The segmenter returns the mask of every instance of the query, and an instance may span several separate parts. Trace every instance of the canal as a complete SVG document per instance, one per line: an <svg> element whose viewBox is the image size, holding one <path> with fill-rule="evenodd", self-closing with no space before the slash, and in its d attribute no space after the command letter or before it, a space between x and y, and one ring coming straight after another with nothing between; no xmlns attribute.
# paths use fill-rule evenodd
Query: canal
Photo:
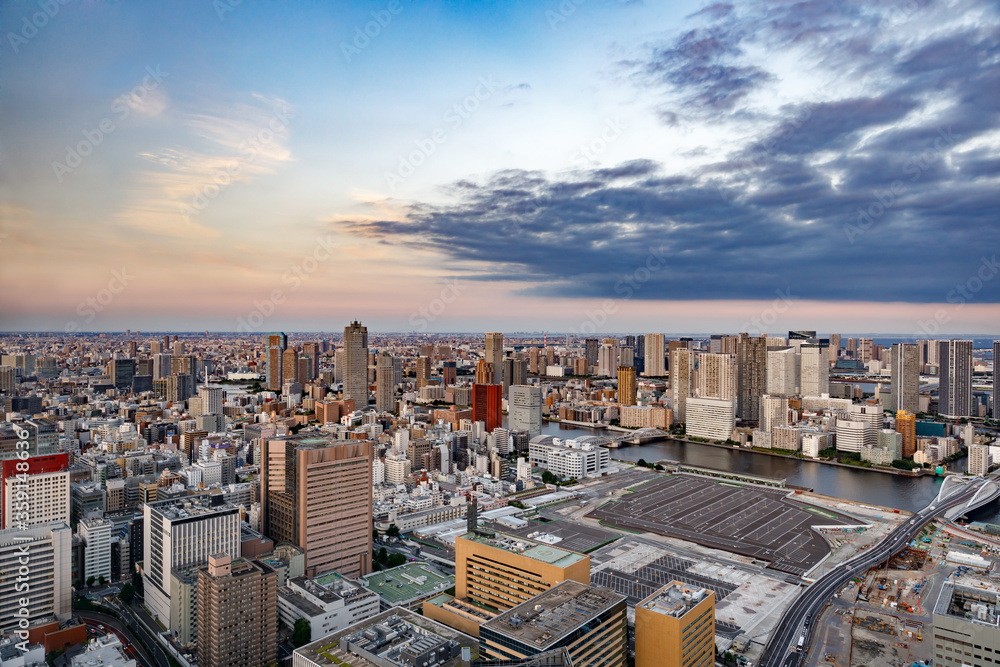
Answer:
<svg viewBox="0 0 1000 667"><path fill-rule="evenodd" d="M916 511L926 506L937 494L944 479L930 476L907 477L825 464L812 461L777 457L734 448L730 449L671 440L663 440L639 446L631 446L612 451L612 457L630 461L642 459L651 462L665 459L691 465L776 478L785 478L787 484L810 488L818 493L859 502L911 511ZM593 430L545 422L542 429L543 434L566 438L606 433L602 430ZM1000 524L1000 503L995 501L970 515L971 519ZM955 463L964 471L965 458Z"/></svg>

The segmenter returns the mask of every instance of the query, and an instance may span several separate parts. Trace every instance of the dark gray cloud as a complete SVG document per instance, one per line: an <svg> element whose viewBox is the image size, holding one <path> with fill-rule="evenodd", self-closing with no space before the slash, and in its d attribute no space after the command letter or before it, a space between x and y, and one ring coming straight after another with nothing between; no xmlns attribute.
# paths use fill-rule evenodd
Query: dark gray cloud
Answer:
<svg viewBox="0 0 1000 667"><path fill-rule="evenodd" d="M532 170L506 170L479 181L461 180L444 188L453 203L445 206L411 205L402 220L355 221L346 225L349 232L384 242L431 249L458 265L475 267L469 279L509 282L516 292L560 297L629 297L645 299L768 299L788 287L798 299L942 302L1000 254L1000 148L995 137L1000 125L1000 18L994 5L968 2L979 18L975 28L963 21L953 34L911 35L902 44L886 41L886 30L934 3L785 2L778 0L740 6L712 5L691 18L708 23L651 49L649 59L628 64L637 75L684 99L698 113L759 119L762 129L757 136L727 150L716 162L678 174L657 155L605 168L554 175ZM812 44L846 72L878 72L878 84L839 98L829 94L782 108L779 119L742 106L747 95L774 76L746 61L748 44ZM974 296L977 302L1000 303L1000 275L995 270ZM691 112L655 109L678 123Z"/></svg>

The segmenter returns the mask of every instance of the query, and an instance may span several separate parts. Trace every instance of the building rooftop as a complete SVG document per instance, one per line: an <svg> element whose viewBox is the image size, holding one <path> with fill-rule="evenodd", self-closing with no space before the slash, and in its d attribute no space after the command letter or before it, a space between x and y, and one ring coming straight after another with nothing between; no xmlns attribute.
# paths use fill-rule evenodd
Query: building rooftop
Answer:
<svg viewBox="0 0 1000 667"><path fill-rule="evenodd" d="M476 639L418 614L396 606L387 611L295 650L295 663L300 664L300 658L317 667L339 666L362 667L421 664L430 667L456 667L462 663L461 649L468 648L471 659L478 658L479 645Z"/></svg>
<svg viewBox="0 0 1000 667"><path fill-rule="evenodd" d="M996 591L961 586L953 583L944 583L933 612L934 616L945 616L960 619L977 624L996 628L1000 626L1000 594Z"/></svg>
<svg viewBox="0 0 1000 667"><path fill-rule="evenodd" d="M572 580L567 580L484 623L482 627L486 628L539 650L546 650L574 630L617 604L625 602L626 598L608 589L590 587Z"/></svg>
<svg viewBox="0 0 1000 667"><path fill-rule="evenodd" d="M206 493L191 496L187 496L149 503L148 506L168 520L173 521L210 515L218 513L237 512L238 508L236 506L220 503L221 495L215 495Z"/></svg>
<svg viewBox="0 0 1000 667"><path fill-rule="evenodd" d="M683 616L709 596L710 592L704 588L686 586L680 582L674 581L659 590L641 602L638 606L663 615L679 618Z"/></svg>
<svg viewBox="0 0 1000 667"><path fill-rule="evenodd" d="M573 564L587 556L562 549L546 544L533 541L525 538L513 536L502 533L495 533L492 537L479 533L467 533L461 538L474 542L530 558L548 564L563 567Z"/></svg>
<svg viewBox="0 0 1000 667"><path fill-rule="evenodd" d="M442 575L425 563L411 562L386 570L369 574L359 578L359 582L382 598L387 603L394 606L401 605L444 591L455 585L455 577Z"/></svg>

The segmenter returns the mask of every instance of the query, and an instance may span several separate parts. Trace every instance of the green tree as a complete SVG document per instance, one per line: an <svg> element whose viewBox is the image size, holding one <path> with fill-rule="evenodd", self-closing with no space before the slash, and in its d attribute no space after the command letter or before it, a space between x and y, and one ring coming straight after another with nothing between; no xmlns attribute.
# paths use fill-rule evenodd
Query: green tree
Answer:
<svg viewBox="0 0 1000 667"><path fill-rule="evenodd" d="M298 648L310 642L311 638L311 627L309 621L303 618L300 618L295 621L293 631L292 642L296 648Z"/></svg>
<svg viewBox="0 0 1000 667"><path fill-rule="evenodd" d="M393 538L399 538L401 534L397 524L393 524L387 529L386 534L387 536Z"/></svg>
<svg viewBox="0 0 1000 667"><path fill-rule="evenodd" d="M542 481L547 484L557 484L558 479L550 470L545 470L542 474Z"/></svg>
<svg viewBox="0 0 1000 667"><path fill-rule="evenodd" d="M388 553L386 548L382 547L377 551L376 558L377 562L384 564L388 562Z"/></svg>
<svg viewBox="0 0 1000 667"><path fill-rule="evenodd" d="M406 563L406 557L402 554L397 553L393 553L388 556L387 563L387 568L393 568Z"/></svg>
<svg viewBox="0 0 1000 667"><path fill-rule="evenodd" d="M105 579L103 575L99 575L98 580L99 584L103 586L105 583Z"/></svg>
<svg viewBox="0 0 1000 667"><path fill-rule="evenodd" d="M87 586L88 587L92 587L96 579L94 576L89 576L86 582Z"/></svg>
<svg viewBox="0 0 1000 667"><path fill-rule="evenodd" d="M637 465L643 467L648 467L649 464L646 462L644 458L640 458L637 462Z"/></svg>
<svg viewBox="0 0 1000 667"><path fill-rule="evenodd" d="M118 596L121 601L127 606L129 606L134 598L135 594L135 587L130 583L123 584L123 586Z"/></svg>

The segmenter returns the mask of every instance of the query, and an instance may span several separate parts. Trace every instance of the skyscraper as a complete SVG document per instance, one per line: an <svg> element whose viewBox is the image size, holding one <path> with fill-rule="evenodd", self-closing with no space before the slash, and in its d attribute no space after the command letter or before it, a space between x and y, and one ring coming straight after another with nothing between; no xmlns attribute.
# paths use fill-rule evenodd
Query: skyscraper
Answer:
<svg viewBox="0 0 1000 667"><path fill-rule="evenodd" d="M473 384L473 420L485 422L487 432L491 432L502 425L502 385L496 384L477 384Z"/></svg>
<svg viewBox="0 0 1000 667"><path fill-rule="evenodd" d="M1000 420L1000 341L993 341L993 380L992 403L992 419L995 421Z"/></svg>
<svg viewBox="0 0 1000 667"><path fill-rule="evenodd" d="M707 589L692 587L678 581L673 581L635 605L635 667L711 667L714 663L715 652L714 637L715 609L715 594Z"/></svg>
<svg viewBox="0 0 1000 667"><path fill-rule="evenodd" d="M280 391L283 379L282 370L282 356L287 346L287 336L283 333L273 333L266 336L267 358L267 371L266 376L267 384L267 388L274 391Z"/></svg>
<svg viewBox="0 0 1000 667"><path fill-rule="evenodd" d="M824 394L829 394L829 366L827 346L818 344L802 344L800 348L800 372L799 391L802 396L820 396Z"/></svg>
<svg viewBox="0 0 1000 667"><path fill-rule="evenodd" d="M791 396L796 394L799 374L798 369L798 357L796 348L789 346L773 348L767 349L767 373L766 392L771 395L778 395Z"/></svg>
<svg viewBox="0 0 1000 667"><path fill-rule="evenodd" d="M492 363L484 359L480 359L477 363L475 371L474 380L476 384L494 384L495 374L495 369Z"/></svg>
<svg viewBox="0 0 1000 667"><path fill-rule="evenodd" d="M736 350L737 417L744 420L755 421L759 420L760 397L767 392L767 339L763 337L753 337L746 333L741 333L737 339Z"/></svg>
<svg viewBox="0 0 1000 667"><path fill-rule="evenodd" d="M541 434L542 418L542 391L540 386L514 385L510 388L509 407L509 426L511 430L524 430L528 431L530 438Z"/></svg>
<svg viewBox="0 0 1000 667"><path fill-rule="evenodd" d="M725 354L699 353L697 357L698 363L697 372L696 393L699 398L714 398L732 401L736 400L737 383L736 370L736 360L733 355Z"/></svg>
<svg viewBox="0 0 1000 667"><path fill-rule="evenodd" d="M893 413L900 410L915 413L919 411L919 382L920 362L918 345L910 343L897 343L892 346L890 353L891 375L891 404L889 408Z"/></svg>
<svg viewBox="0 0 1000 667"><path fill-rule="evenodd" d="M665 338L664 334L652 333L645 335L645 368L644 375L650 377L661 377L666 374L665 367Z"/></svg>
<svg viewBox="0 0 1000 667"><path fill-rule="evenodd" d="M198 665L202 667L242 667L250 665L270 665L276 662L278 620L277 615L277 572L265 562L257 560L233 559L229 554L221 553L210 556L207 565L199 568L197 581Z"/></svg>
<svg viewBox="0 0 1000 667"><path fill-rule="evenodd" d="M691 395L691 375L694 364L694 357L693 352L685 347L677 347L671 353L669 373L674 422L686 423L686 401Z"/></svg>
<svg viewBox="0 0 1000 667"><path fill-rule="evenodd" d="M938 410L940 414L957 417L972 416L972 363L973 342L969 340L938 341L939 380L939 393Z"/></svg>
<svg viewBox="0 0 1000 667"><path fill-rule="evenodd" d="M595 338L585 339L585 356L588 366L593 366L597 364L598 360L599 341Z"/></svg>
<svg viewBox="0 0 1000 667"><path fill-rule="evenodd" d="M306 575L311 576L334 568L344 576L355 577L369 573L371 564L372 468L373 444L366 440L340 441L314 434L267 439L262 445L261 482L262 515L265 533L276 541L289 541L306 552Z"/></svg>
<svg viewBox="0 0 1000 667"><path fill-rule="evenodd" d="M831 362L836 362L839 357L839 353L841 345L841 334L830 334L829 341L829 354Z"/></svg>
<svg viewBox="0 0 1000 667"><path fill-rule="evenodd" d="M904 411L899 411L896 413L895 426L896 431L902 435L902 457L907 458L912 457L916 449L916 439L915 428L916 418L915 414Z"/></svg>
<svg viewBox="0 0 1000 667"><path fill-rule="evenodd" d="M622 405L635 405L637 400L637 387L636 370L634 366L628 366L620 365L617 370L618 382L618 403Z"/></svg>
<svg viewBox="0 0 1000 667"><path fill-rule="evenodd" d="M282 385L289 382L302 382L298 373L298 366L299 352L295 346L291 346L283 351L281 359L281 375Z"/></svg>
<svg viewBox="0 0 1000 667"><path fill-rule="evenodd" d="M364 409L368 403L368 335L367 328L355 320L349 325L345 327L343 339L344 343L344 399L354 399L357 409Z"/></svg>
<svg viewBox="0 0 1000 667"><path fill-rule="evenodd" d="M416 361L416 366L415 370L416 378L416 386L418 390L421 388L430 384L432 362L431 364L431 358L427 356L419 356Z"/></svg>
<svg viewBox="0 0 1000 667"><path fill-rule="evenodd" d="M394 380L395 375L394 370L394 358L387 352L382 352L378 357L376 371L376 410L380 412L394 412L394 393L395 389Z"/></svg>
<svg viewBox="0 0 1000 667"><path fill-rule="evenodd" d="M504 337L502 332L487 332L485 335L485 360L493 364L494 374L494 382L498 384L503 384L504 379L503 374L503 355Z"/></svg>

